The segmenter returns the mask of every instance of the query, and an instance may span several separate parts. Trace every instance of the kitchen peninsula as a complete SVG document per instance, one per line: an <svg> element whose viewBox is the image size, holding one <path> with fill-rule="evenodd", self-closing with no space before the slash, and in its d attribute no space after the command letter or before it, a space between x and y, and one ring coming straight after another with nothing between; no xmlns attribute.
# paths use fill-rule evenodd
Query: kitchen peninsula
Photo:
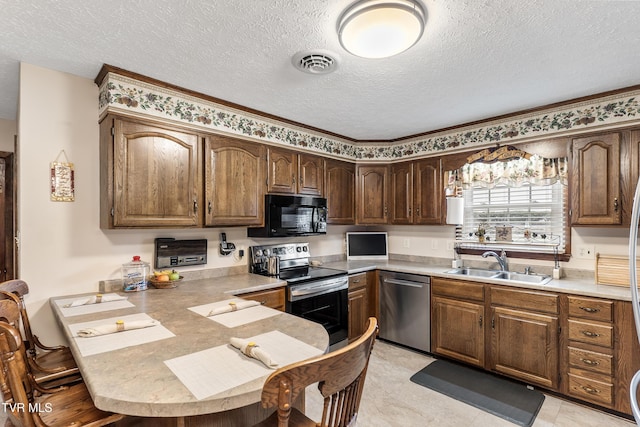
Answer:
<svg viewBox="0 0 640 427"><path fill-rule="evenodd" d="M267 318L232 328L226 327L189 309L200 305L231 299L235 293L273 288L284 284L281 280L248 274L217 278L183 281L173 289L150 289L144 292L122 293L133 306L72 316L61 307L60 300L80 298L84 295L76 295L51 298L50 303L55 317L66 337L96 406L103 410L148 418L149 425L156 425L161 421L153 418L161 417L167 425L197 425L205 422L209 425L251 425L269 414L260 407L261 388L267 375L208 397L198 400L165 363L165 361L220 346L228 345L231 337L248 338L272 331L278 331L316 349L319 355L328 348L328 335L321 325L284 313L279 313ZM174 335L167 338L84 357L72 330L74 324L142 314L153 318Z"/></svg>

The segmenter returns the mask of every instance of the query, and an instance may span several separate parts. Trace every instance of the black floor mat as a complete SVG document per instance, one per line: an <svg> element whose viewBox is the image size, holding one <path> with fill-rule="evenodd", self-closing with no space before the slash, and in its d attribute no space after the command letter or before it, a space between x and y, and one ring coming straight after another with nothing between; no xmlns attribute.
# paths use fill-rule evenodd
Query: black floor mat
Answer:
<svg viewBox="0 0 640 427"><path fill-rule="evenodd" d="M544 395L539 391L529 389L524 385L477 370L443 360L436 360L411 377L411 381L478 408L521 426L528 427L532 425L539 410L544 400Z"/></svg>

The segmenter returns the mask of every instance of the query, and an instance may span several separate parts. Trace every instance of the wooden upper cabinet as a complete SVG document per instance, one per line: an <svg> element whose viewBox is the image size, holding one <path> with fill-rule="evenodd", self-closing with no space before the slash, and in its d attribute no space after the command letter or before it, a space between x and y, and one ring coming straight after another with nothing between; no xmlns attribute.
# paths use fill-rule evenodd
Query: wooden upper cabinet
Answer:
<svg viewBox="0 0 640 427"><path fill-rule="evenodd" d="M263 145L255 143L222 136L208 136L205 141L204 155L205 159L205 226L262 225L264 220L264 195L266 187L266 172L265 167L266 149Z"/></svg>
<svg viewBox="0 0 640 427"><path fill-rule="evenodd" d="M101 197L101 226L106 228L125 227L196 227L202 224L199 202L202 194L200 158L200 138L198 134L149 121L108 116L101 122L101 179L103 191Z"/></svg>
<svg viewBox="0 0 640 427"><path fill-rule="evenodd" d="M390 198L390 213L389 222L392 224L413 224L413 166L412 162L393 163L390 168L390 189L391 193Z"/></svg>
<svg viewBox="0 0 640 427"><path fill-rule="evenodd" d="M442 173L441 162L439 158L429 158L415 161L413 166L414 184L414 224L441 224L444 222L442 216L443 194Z"/></svg>
<svg viewBox="0 0 640 427"><path fill-rule="evenodd" d="M268 151L268 193L302 194L320 196L324 195L324 159L320 156L302 153L298 153L289 150L270 147Z"/></svg>
<svg viewBox="0 0 640 427"><path fill-rule="evenodd" d="M390 168L390 203L390 224L442 224L442 206L443 200L442 171L439 158L429 158L410 162L393 163Z"/></svg>
<svg viewBox="0 0 640 427"><path fill-rule="evenodd" d="M357 165L357 185L356 190L357 224L385 224L388 222L389 174L389 169L387 165Z"/></svg>
<svg viewBox="0 0 640 427"><path fill-rule="evenodd" d="M297 189L297 154L292 151L269 147L268 152L268 193L282 193L295 194Z"/></svg>
<svg viewBox="0 0 640 427"><path fill-rule="evenodd" d="M574 139L572 145L572 212L571 221L573 225L594 225L621 224L622 214L620 187L620 133L609 133L605 134Z"/></svg>
<svg viewBox="0 0 640 427"><path fill-rule="evenodd" d="M320 196L324 196L324 185L325 159L320 156L304 153L300 153L298 156L298 181L297 193L302 194Z"/></svg>
<svg viewBox="0 0 640 427"><path fill-rule="evenodd" d="M328 211L327 218L327 222L331 224L343 224L350 225L355 224L356 219L355 186L355 165L356 164L332 159L326 159L326 194Z"/></svg>

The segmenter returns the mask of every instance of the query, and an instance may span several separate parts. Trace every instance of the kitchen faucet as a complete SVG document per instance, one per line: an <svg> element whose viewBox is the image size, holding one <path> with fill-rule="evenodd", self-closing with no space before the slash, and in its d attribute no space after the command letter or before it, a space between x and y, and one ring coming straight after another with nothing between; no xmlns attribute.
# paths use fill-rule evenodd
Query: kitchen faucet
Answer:
<svg viewBox="0 0 640 427"><path fill-rule="evenodd" d="M503 249L500 255L493 251L488 251L483 253L481 257L485 258L489 256L494 256L497 260L500 266L502 272L503 271L508 271L508 263L506 253Z"/></svg>

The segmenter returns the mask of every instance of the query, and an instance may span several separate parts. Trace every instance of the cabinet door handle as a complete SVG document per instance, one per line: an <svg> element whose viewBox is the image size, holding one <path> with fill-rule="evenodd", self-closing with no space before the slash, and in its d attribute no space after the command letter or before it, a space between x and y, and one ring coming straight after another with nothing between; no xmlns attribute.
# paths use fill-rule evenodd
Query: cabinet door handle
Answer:
<svg viewBox="0 0 640 427"><path fill-rule="evenodd" d="M600 311L600 309L588 307L584 307L580 306L579 308L584 311L590 313L596 313Z"/></svg>
<svg viewBox="0 0 640 427"><path fill-rule="evenodd" d="M600 334L590 331L581 331L584 336L595 338L600 336Z"/></svg>
<svg viewBox="0 0 640 427"><path fill-rule="evenodd" d="M296 181L295 177L293 175L292 177L292 185L295 185Z"/></svg>
<svg viewBox="0 0 640 427"><path fill-rule="evenodd" d="M481 314L479 317L479 326L482 327L483 325L483 317Z"/></svg>
<svg viewBox="0 0 640 427"><path fill-rule="evenodd" d="M614 202L613 207L614 205L614 211L617 212L619 208L619 204L617 196L615 199L614 197Z"/></svg>
<svg viewBox="0 0 640 427"><path fill-rule="evenodd" d="M384 207L384 215L386 218L388 211L388 209L386 205Z"/></svg>
<svg viewBox="0 0 640 427"><path fill-rule="evenodd" d="M298 179L301 186L302 184L303 186L303 178L301 175Z"/></svg>
<svg viewBox="0 0 640 427"><path fill-rule="evenodd" d="M491 323L491 328L494 329L495 329L495 318L492 318Z"/></svg>
<svg viewBox="0 0 640 427"><path fill-rule="evenodd" d="M598 361L595 361L590 359L586 359L582 358L581 361L585 364L591 366L596 366L600 364Z"/></svg>
<svg viewBox="0 0 640 427"><path fill-rule="evenodd" d="M211 214L212 210L212 205L211 201L208 201L208 213Z"/></svg>
<svg viewBox="0 0 640 427"><path fill-rule="evenodd" d="M194 200L193 205L193 209L194 213L197 213L198 209L198 205L196 200Z"/></svg>
<svg viewBox="0 0 640 427"><path fill-rule="evenodd" d="M599 394L600 392L599 390L588 386L582 386L581 388L586 392L590 394Z"/></svg>

